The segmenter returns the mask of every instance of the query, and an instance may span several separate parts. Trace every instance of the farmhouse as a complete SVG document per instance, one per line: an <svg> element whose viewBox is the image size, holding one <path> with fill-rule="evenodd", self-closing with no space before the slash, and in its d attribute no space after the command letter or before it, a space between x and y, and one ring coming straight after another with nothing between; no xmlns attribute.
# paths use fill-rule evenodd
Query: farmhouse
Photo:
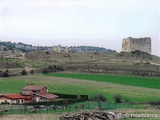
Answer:
<svg viewBox="0 0 160 120"><path fill-rule="evenodd" d="M32 101L35 102L40 102L49 101L53 101L57 100L58 96L50 93L48 93L48 88L45 86L31 85L27 85L27 86L23 88L20 94L23 96L32 96Z"/></svg>
<svg viewBox="0 0 160 120"><path fill-rule="evenodd" d="M32 102L43 102L56 101L58 97L59 96L49 93L48 92L48 88L45 86L41 86L35 85L31 84L33 85L28 85L21 90L20 94L10 94L0 95L0 103L5 103L14 104L18 104L16 103L20 104Z"/></svg>

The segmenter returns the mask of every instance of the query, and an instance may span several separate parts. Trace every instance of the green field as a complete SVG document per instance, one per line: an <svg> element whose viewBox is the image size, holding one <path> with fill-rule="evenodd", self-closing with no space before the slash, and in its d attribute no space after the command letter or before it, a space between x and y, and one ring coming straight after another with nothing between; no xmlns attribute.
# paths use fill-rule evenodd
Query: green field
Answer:
<svg viewBox="0 0 160 120"><path fill-rule="evenodd" d="M72 78L84 80L91 80L101 82L108 82L118 84L128 85L135 86L150 88L160 89L160 79L144 78L137 77L123 76L116 76L106 75L90 74L47 74L45 75L59 77Z"/></svg>
<svg viewBox="0 0 160 120"><path fill-rule="evenodd" d="M90 75L83 74L79 75L82 79L68 78L63 77L68 75L66 74L57 74L52 75L34 74L35 75L19 76L4 78L0 78L0 94L7 93L19 93L23 87L25 87L27 83L34 83L38 85L44 85L48 87L49 88L49 92L57 93L72 94L81 95L83 94L91 96L94 95L101 94L107 97L107 101L109 102L113 102L113 96L117 94L121 94L124 98L129 100L133 102L143 102L156 101L160 101L160 95L159 97L160 91L158 86L159 85L155 85L157 89L151 88L155 83L151 85L149 85L150 82L145 82L148 83L143 85L143 87L133 86L134 85L136 80L140 79L141 78L128 77L124 77L124 78L128 78L127 82L123 84L122 82L120 83L115 81L115 83L112 83L108 81L103 82L100 82L96 80L96 76L104 76L99 78L106 78L106 75L94 75L88 74ZM144 78L143 80L138 82L141 82L138 84L143 84L142 82L149 81L157 82L157 84L159 84L157 79ZM82 78L83 77L88 78L85 76L89 76L93 78L93 80L83 80ZM133 78L134 82L130 82L129 83L129 78ZM122 78L124 76L117 76L117 79ZM112 76L111 79L116 78L116 76ZM68 74L69 77L72 74ZM58 77L58 75L60 76L62 77Z"/></svg>

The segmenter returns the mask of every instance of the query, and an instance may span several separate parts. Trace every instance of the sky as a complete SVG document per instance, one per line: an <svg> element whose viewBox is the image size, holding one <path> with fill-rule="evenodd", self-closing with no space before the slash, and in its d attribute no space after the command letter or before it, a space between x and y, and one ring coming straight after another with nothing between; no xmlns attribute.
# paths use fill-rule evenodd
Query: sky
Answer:
<svg viewBox="0 0 160 120"><path fill-rule="evenodd" d="M152 53L156 55L160 56L160 0L0 0L0 41L21 42L34 45L49 46L61 44L63 46L73 46L86 45L103 47L114 50L121 51L122 47L122 39L130 36L135 38L144 37L151 37L152 41Z"/></svg>

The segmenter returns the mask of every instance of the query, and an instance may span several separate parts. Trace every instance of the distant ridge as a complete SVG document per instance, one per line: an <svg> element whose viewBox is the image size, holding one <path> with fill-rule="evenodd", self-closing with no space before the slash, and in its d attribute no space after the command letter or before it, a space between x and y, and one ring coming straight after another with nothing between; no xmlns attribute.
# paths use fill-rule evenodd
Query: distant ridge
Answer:
<svg viewBox="0 0 160 120"><path fill-rule="evenodd" d="M9 50L13 51L14 50L21 50L23 52L29 52L39 50L53 51L53 46L34 46L20 42L18 43L13 42L15 43L13 43L9 41L9 42L0 41L0 46L5 46ZM70 46L68 47L71 53L72 52L111 52L109 53L113 52L116 52L116 50L108 49L102 47L94 46Z"/></svg>

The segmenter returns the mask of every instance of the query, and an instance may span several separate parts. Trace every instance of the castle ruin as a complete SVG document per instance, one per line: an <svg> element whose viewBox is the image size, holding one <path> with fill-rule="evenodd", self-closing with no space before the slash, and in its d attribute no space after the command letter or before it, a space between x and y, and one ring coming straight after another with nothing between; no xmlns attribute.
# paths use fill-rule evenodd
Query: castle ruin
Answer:
<svg viewBox="0 0 160 120"><path fill-rule="evenodd" d="M67 47L63 47L60 45L56 46L53 46L53 51L57 53L59 53L63 52L68 53L69 52L69 48Z"/></svg>
<svg viewBox="0 0 160 120"><path fill-rule="evenodd" d="M53 51L57 53L58 53L58 46L53 46Z"/></svg>
<svg viewBox="0 0 160 120"><path fill-rule="evenodd" d="M151 38L149 37L139 38L135 38L129 37L125 39L123 39L122 44L122 52L129 52L133 51L138 50L149 53L150 55L151 53Z"/></svg>

